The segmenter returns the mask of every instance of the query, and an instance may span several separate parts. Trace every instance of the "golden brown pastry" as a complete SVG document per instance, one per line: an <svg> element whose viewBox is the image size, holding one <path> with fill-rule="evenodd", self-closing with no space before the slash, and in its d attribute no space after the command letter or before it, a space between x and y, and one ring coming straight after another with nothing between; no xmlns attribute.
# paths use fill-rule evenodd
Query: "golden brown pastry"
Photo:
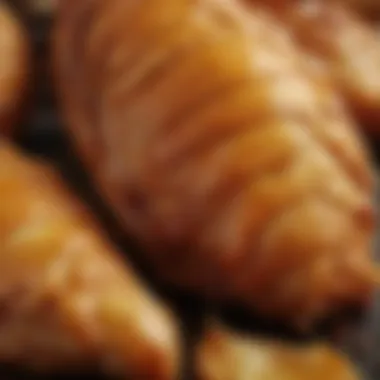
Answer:
<svg viewBox="0 0 380 380"><path fill-rule="evenodd" d="M214 323L210 326L197 350L195 367L196 375L196 380L320 380L359 380L360 376L348 359L327 345L319 343L300 345L272 341L264 339L240 335L220 325Z"/></svg>
<svg viewBox="0 0 380 380"><path fill-rule="evenodd" d="M7 134L11 133L15 123L20 118L21 106L25 98L29 79L30 69L30 60L29 41L26 32L13 13L6 5L4 1L0 1L0 52L1 56L0 63L0 131Z"/></svg>
<svg viewBox="0 0 380 380"><path fill-rule="evenodd" d="M293 31L297 41L312 55L311 60L319 60L322 67L331 78L364 128L376 134L380 134L380 39L375 28L344 4L338 1L330 0L288 0L284 1L272 0L253 0L254 3L265 5L275 11L285 23Z"/></svg>
<svg viewBox="0 0 380 380"><path fill-rule="evenodd" d="M167 282L215 300L234 303L284 321L306 326L340 308L365 303L372 291L373 278L370 247L373 230L372 176L365 149L355 131L355 126L331 87L310 70L282 26L270 17L243 7L242 2L213 0L198 1L172 0L131 1L127 0L89 1L68 0L61 3L54 43L55 70L63 112L78 149L105 198L115 211L126 230L137 239L153 269Z"/></svg>
<svg viewBox="0 0 380 380"><path fill-rule="evenodd" d="M161 304L129 267L121 262L116 251L104 237L85 209L66 190L55 173L44 164L38 163L1 141L0 152L0 305L1 314L0 335L0 362L11 363L42 371L67 370L84 366L98 367L108 373L119 374L124 378L169 380L176 378L180 355L175 324L167 309Z"/></svg>

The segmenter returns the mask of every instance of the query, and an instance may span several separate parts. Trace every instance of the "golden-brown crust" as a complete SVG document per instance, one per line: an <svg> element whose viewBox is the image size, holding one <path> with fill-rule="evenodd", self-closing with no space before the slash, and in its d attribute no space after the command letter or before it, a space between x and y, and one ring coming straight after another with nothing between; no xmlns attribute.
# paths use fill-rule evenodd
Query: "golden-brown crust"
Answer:
<svg viewBox="0 0 380 380"><path fill-rule="evenodd" d="M371 291L369 247L373 231L372 176L365 148L356 133L355 126L330 85L311 70L281 25L264 13L248 11L241 2L213 0L191 2L184 0L122 1L68 0L61 3L53 48L57 81L64 114L79 150L105 197L120 218L126 230L138 239L151 265L166 281L215 299L236 303L286 321L309 324L320 317L344 306L364 303Z"/></svg>
<svg viewBox="0 0 380 380"><path fill-rule="evenodd" d="M31 70L30 50L29 39L26 32L20 22L13 13L2 0L0 3L0 51L1 57L0 66L0 132L7 135L13 134L16 122L21 119L22 106L24 103L30 78Z"/></svg>
<svg viewBox="0 0 380 380"><path fill-rule="evenodd" d="M169 312L134 273L132 269L122 262L113 246L109 243L80 202L70 195L52 169L23 155L5 142L0 142L0 268L0 361L24 366L43 371L54 370L69 370L77 367L90 366L132 378L168 380L175 379L179 368L180 352L175 322Z"/></svg>
<svg viewBox="0 0 380 380"><path fill-rule="evenodd" d="M273 341L266 339L241 335L213 321L197 349L195 362L196 380L262 380L266 379L275 380L322 380L360 380L359 374L347 358L327 345L319 343L300 345Z"/></svg>
<svg viewBox="0 0 380 380"><path fill-rule="evenodd" d="M285 24L294 34L297 41L311 55L310 59L319 61L326 74L330 76L364 130L376 134L380 134L380 39L374 27L345 4L335 0L289 0L280 2L276 0L263 1L259 0L247 0L253 3L267 6L278 15Z"/></svg>

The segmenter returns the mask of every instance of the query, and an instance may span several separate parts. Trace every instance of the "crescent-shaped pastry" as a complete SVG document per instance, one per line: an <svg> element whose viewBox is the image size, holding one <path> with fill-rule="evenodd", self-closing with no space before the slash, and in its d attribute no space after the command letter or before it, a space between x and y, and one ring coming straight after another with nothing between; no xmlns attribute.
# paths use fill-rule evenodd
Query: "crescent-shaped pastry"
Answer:
<svg viewBox="0 0 380 380"><path fill-rule="evenodd" d="M53 46L55 73L62 110L78 150L105 199L110 204L128 233L138 241L147 260L156 273L169 283L211 299L236 304L291 324L306 325L348 306L361 305L367 301L373 287L373 270L369 251L373 233L372 174L366 150L356 132L356 127L330 84L313 71L281 25L266 13L252 12L239 1L133 0L67 0L60 3Z"/></svg>

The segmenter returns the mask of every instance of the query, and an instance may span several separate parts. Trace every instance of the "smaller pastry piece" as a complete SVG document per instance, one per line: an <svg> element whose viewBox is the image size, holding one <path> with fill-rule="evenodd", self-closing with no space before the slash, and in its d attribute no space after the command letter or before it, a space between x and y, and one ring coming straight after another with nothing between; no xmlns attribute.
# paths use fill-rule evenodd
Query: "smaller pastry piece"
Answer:
<svg viewBox="0 0 380 380"><path fill-rule="evenodd" d="M1 56L0 65L0 133L11 134L16 121L20 119L21 107L23 104L27 90L30 72L30 50L29 41L26 31L12 12L2 0L0 3L0 52Z"/></svg>
<svg viewBox="0 0 380 380"><path fill-rule="evenodd" d="M104 370L108 374L120 375L124 378L165 380L176 379L179 353L176 328L170 313L136 276L131 269L118 258L115 249L107 241L86 211L64 188L56 174L44 165L24 156L3 141L0 145L0 311L1 315L0 332L0 361L41 371L67 370L88 367Z"/></svg>
<svg viewBox="0 0 380 380"><path fill-rule="evenodd" d="M298 43L304 48L309 55L310 61L320 63L319 67L331 78L335 86L342 94L348 105L361 124L371 133L380 134L380 39L372 25L361 17L346 4L338 1L316 0L287 0L283 1L273 0L266 1L260 0L254 0L253 3L267 6L289 27Z"/></svg>
<svg viewBox="0 0 380 380"><path fill-rule="evenodd" d="M347 359L331 348L322 344L299 345L299 346L249 337L241 336L214 322L209 327L203 340L199 345L196 355L196 380L322 380L360 380L359 375Z"/></svg>

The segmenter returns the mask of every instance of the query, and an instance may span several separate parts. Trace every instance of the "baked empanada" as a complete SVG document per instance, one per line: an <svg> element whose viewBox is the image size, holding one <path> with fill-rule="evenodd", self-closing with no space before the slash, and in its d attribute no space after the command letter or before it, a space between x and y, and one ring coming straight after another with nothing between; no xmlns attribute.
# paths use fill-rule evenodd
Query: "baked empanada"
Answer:
<svg viewBox="0 0 380 380"><path fill-rule="evenodd" d="M133 379L176 379L180 356L176 325L170 313L121 259L82 205L70 195L52 169L22 154L7 143L1 141L0 146L0 335L0 362L23 366L37 371L74 370L87 367L99 368L107 373Z"/></svg>
<svg viewBox="0 0 380 380"><path fill-rule="evenodd" d="M366 150L355 130L355 125L329 84L312 71L280 24L264 12L250 12L241 1L132 0L82 1L67 0L60 3L53 47L57 85L63 113L80 153L100 190L128 232L136 238L153 269L167 282L214 300L237 304L284 321L305 326L341 308L365 303L373 287L373 272L370 251L373 230L372 175Z"/></svg>
<svg viewBox="0 0 380 380"><path fill-rule="evenodd" d="M312 343L300 345L241 335L217 323L212 322L206 332L196 352L195 368L196 380L320 380L360 380L359 374L347 358L324 343Z"/></svg>
<svg viewBox="0 0 380 380"><path fill-rule="evenodd" d="M8 134L12 133L16 121L20 119L21 106L25 98L29 81L29 75L31 74L30 65L30 50L29 41L26 31L4 1L0 1L0 52L1 56L0 63L0 132Z"/></svg>

